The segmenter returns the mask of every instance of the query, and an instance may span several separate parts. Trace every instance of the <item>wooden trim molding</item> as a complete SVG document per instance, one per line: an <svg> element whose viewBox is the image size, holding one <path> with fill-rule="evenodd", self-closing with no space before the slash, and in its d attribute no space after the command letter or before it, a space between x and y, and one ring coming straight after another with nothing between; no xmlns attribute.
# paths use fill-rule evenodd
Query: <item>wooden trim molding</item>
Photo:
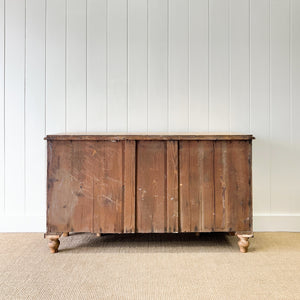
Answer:
<svg viewBox="0 0 300 300"><path fill-rule="evenodd" d="M102 134L87 134L81 135L83 134L70 134L52 135L48 135L43 139L48 140L107 140L111 141L132 140L215 140L213 141L222 140L250 140L255 139L253 135L229 134L166 134L168 135L160 134L153 134L149 135L137 134L139 135L133 134L128 134L124 135L120 134L107 134L100 133Z"/></svg>

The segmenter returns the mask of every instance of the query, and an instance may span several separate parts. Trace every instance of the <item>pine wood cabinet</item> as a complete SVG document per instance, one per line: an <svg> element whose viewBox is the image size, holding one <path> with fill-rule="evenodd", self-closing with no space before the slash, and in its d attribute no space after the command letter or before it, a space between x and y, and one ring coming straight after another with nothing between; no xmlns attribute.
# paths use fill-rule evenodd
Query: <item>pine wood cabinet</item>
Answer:
<svg viewBox="0 0 300 300"><path fill-rule="evenodd" d="M248 238L252 236L252 176L251 172L252 148L252 135L202 135L50 135L46 137L47 143L47 232L44 237L49 238L49 246L52 253L58 252L59 238L62 234L66 235L70 232L114 233L134 233L223 232L236 233L239 238L240 251L246 252L249 244Z"/></svg>

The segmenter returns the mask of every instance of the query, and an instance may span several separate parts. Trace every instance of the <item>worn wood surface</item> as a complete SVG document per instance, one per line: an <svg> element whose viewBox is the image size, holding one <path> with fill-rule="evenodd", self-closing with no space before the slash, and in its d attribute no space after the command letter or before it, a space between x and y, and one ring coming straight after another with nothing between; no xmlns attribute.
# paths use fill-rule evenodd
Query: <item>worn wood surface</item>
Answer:
<svg viewBox="0 0 300 300"><path fill-rule="evenodd" d="M165 160L166 144L161 141L137 141L137 197L136 202L137 212L136 210L137 219L136 228L137 232L165 232L165 188L166 184L165 169Z"/></svg>
<svg viewBox="0 0 300 300"><path fill-rule="evenodd" d="M214 145L212 141L180 141L179 153L180 177L180 228L182 232L212 231L214 227L214 188L213 151Z"/></svg>
<svg viewBox="0 0 300 300"><path fill-rule="evenodd" d="M107 141L87 141L83 143L79 141L48 141L48 183L47 232L67 232L71 231L84 232L112 232L116 233L127 232L134 232L135 224L134 216L135 212L135 141L121 141L117 142Z"/></svg>
<svg viewBox="0 0 300 300"><path fill-rule="evenodd" d="M166 215L165 219L167 232L179 232L178 221L179 214L178 209L178 200L179 202L178 191L179 187L178 186L178 141L167 141L166 144L167 147L166 151L166 173L165 175L167 178L166 193L167 191L166 200Z"/></svg>
<svg viewBox="0 0 300 300"><path fill-rule="evenodd" d="M95 232L105 233L109 232L114 233L119 233L123 232L123 203L124 193L123 186L124 178L123 174L124 168L123 169L124 153L124 142L99 141L95 143L94 162L95 167L94 184L94 199L93 216L94 224L93 228Z"/></svg>
<svg viewBox="0 0 300 300"><path fill-rule="evenodd" d="M251 186L252 182L251 169L251 142L247 141L221 141L215 143L214 163L215 183L215 231L252 231L252 201Z"/></svg>
<svg viewBox="0 0 300 300"><path fill-rule="evenodd" d="M137 218L136 228L137 232L178 232L178 164L177 153L178 149L177 142L171 141L166 142L162 141L137 141L137 197L136 202L137 208L136 212Z"/></svg>
<svg viewBox="0 0 300 300"><path fill-rule="evenodd" d="M252 234L252 203L251 140L175 140L171 139L151 140L114 139L110 140L48 140L47 234L70 232L120 233L147 232L205 232L216 231Z"/></svg>
<svg viewBox="0 0 300 300"><path fill-rule="evenodd" d="M125 147L124 151L125 151L123 163L124 165L124 233L131 233L135 232L135 213L136 183L136 141L129 140L131 141L125 141Z"/></svg>
<svg viewBox="0 0 300 300"><path fill-rule="evenodd" d="M81 135L83 134L70 134L52 135L48 135L44 138L47 140L82 140L80 141L87 140L158 140L156 141L165 140L225 140L251 140L255 138L251 135L231 134L181 134L149 134L150 135L142 134L126 134L128 135L120 134L114 134L102 133L98 135L92 134Z"/></svg>
<svg viewBox="0 0 300 300"><path fill-rule="evenodd" d="M47 195L47 228L48 232L93 232L93 183L91 173L95 167L96 167L88 154L92 149L92 142L82 143L78 141L54 141L48 143L48 171L47 180L48 184Z"/></svg>

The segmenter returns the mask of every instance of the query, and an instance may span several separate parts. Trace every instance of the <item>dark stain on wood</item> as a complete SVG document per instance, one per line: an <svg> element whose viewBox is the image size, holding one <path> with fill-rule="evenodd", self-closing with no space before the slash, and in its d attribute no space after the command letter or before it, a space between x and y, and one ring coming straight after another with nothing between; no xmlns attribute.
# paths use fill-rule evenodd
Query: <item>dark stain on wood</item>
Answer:
<svg viewBox="0 0 300 300"><path fill-rule="evenodd" d="M161 136L126 135L122 136L99 135L55 135L46 137L48 141L47 184L47 232L95 232L100 233L169 232L202 232L225 231L252 232L252 135L173 135Z"/></svg>

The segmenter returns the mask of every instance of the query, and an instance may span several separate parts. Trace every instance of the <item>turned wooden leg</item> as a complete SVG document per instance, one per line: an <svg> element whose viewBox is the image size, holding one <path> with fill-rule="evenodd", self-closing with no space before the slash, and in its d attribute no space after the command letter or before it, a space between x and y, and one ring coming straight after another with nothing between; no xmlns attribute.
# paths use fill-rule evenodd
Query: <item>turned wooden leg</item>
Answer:
<svg viewBox="0 0 300 300"><path fill-rule="evenodd" d="M240 252L245 253L247 252L249 245L249 238L254 236L252 235L254 234L237 234L239 233L236 234L239 239L238 243L240 250Z"/></svg>
<svg viewBox="0 0 300 300"><path fill-rule="evenodd" d="M63 232L62 236L64 237L68 237L69 236L69 232Z"/></svg>
<svg viewBox="0 0 300 300"><path fill-rule="evenodd" d="M44 235L46 236L44 237L49 239L48 244L51 253L57 253L58 251L58 249L60 244L59 237L61 236L57 235Z"/></svg>
<svg viewBox="0 0 300 300"><path fill-rule="evenodd" d="M195 234L197 238L198 237L200 236L200 232L196 232Z"/></svg>
<svg viewBox="0 0 300 300"><path fill-rule="evenodd" d="M101 233L96 233L96 236L99 237L101 236Z"/></svg>

